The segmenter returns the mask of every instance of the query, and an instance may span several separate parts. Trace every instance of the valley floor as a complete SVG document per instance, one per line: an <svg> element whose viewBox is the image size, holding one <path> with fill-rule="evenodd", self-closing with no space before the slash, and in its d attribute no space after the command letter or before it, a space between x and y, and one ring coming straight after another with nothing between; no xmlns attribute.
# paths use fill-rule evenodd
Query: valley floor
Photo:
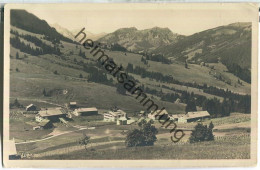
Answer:
<svg viewBox="0 0 260 170"><path fill-rule="evenodd" d="M250 159L250 114L232 113L230 117L216 118L203 122L203 124L208 124L212 121L215 126L214 131L215 141L205 142L190 144L188 141L190 134L196 123L177 124L179 129L184 130L185 134L184 138L179 142L175 144L170 140L170 126L168 129L162 128L160 123L156 121L154 124L158 129L157 140L154 146L130 148L125 147L125 139L127 131L138 127L136 123L129 125L123 125L119 126L112 122L105 122L98 115L97 120L90 121L86 121L87 118L75 119L69 123L71 127L66 127L60 123L56 123L54 129L33 131L28 122L33 121L33 115L28 115L21 117L18 112L16 115L11 117L11 124L10 139L15 138L16 145L18 153L26 156L22 159L37 159L41 160L48 159L94 159ZM83 134L90 136L90 142L85 150L85 146L79 144L79 140L83 137Z"/></svg>

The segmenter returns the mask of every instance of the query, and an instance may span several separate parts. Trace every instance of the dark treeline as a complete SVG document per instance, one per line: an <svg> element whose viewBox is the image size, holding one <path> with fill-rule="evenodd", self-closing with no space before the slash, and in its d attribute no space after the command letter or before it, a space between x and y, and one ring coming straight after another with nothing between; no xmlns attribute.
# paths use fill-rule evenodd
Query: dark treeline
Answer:
<svg viewBox="0 0 260 170"><path fill-rule="evenodd" d="M15 36L16 37L10 38L10 42L12 46L19 49L23 52L33 55L37 56L38 55L49 54L53 54L60 55L61 53L59 48L55 46L53 47L48 45L44 43L39 39L33 36L29 35L22 35L15 31L11 31ZM29 44L25 44L25 43L21 41L19 37L21 37L30 42L34 43L34 44L39 47L34 48Z"/></svg>
<svg viewBox="0 0 260 170"><path fill-rule="evenodd" d="M20 10L16 9L14 10L10 10L11 20L11 25L33 33L45 35L49 35L49 36L45 38L49 40L59 41L61 40L72 43L76 43L75 42L68 38L64 36L57 32L55 28L49 26L47 22L44 20L39 19L39 18L34 15L30 13L25 10Z"/></svg>
<svg viewBox="0 0 260 170"><path fill-rule="evenodd" d="M175 79L173 79L173 77L169 75L163 75L163 74L158 72L148 71L146 69L139 66L135 66L134 68L133 64L129 63L126 68L126 71L130 73L135 73L133 74L141 75L142 78L148 77L160 82L171 83L189 87L195 88L203 90L203 92L214 95L219 96L225 98L230 98L234 99L244 95L241 95L234 93L227 89L226 90L217 88L218 87L209 86L206 84L201 85L196 83L182 82L179 81Z"/></svg>
<svg viewBox="0 0 260 170"><path fill-rule="evenodd" d="M241 79L248 83L251 83L251 72L246 68L242 68L238 65L234 63L226 63L226 66L229 71L230 72L232 73Z"/></svg>
<svg viewBox="0 0 260 170"><path fill-rule="evenodd" d="M224 116L228 116L231 112L235 112L250 113L251 111L251 96L249 95L241 95L235 94L231 95L228 97L224 97L224 99L221 103L217 98L209 99L208 99L204 96L177 89L163 85L162 84L162 88L165 88L177 92L173 95L175 99L176 98L178 97L182 103L186 103L186 104L190 101L194 101L197 107L198 106L199 106L203 108L203 110L207 110L211 115L216 116L220 116L218 115ZM167 98L163 97L164 100L169 101L170 98ZM174 100L170 100L171 103Z"/></svg>

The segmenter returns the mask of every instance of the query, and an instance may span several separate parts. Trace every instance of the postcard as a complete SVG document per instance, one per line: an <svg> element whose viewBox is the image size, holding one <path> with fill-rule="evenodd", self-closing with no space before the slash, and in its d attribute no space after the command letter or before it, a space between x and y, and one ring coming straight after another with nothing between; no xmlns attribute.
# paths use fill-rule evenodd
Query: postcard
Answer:
<svg viewBox="0 0 260 170"><path fill-rule="evenodd" d="M117 167L242 167L255 166L257 162L257 76L258 5L253 3L86 3L84 4L7 4L4 9L4 136L3 143L4 153L3 158L5 167Z"/></svg>

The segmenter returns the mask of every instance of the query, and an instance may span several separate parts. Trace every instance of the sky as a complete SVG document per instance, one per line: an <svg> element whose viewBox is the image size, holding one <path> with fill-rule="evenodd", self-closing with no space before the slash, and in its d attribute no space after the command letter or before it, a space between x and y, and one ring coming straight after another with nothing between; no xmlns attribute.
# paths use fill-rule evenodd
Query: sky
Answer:
<svg viewBox="0 0 260 170"><path fill-rule="evenodd" d="M164 28L168 27L172 32L184 35L189 35L208 29L223 25L225 25L236 22L248 22L252 21L252 16L250 3L246 5L236 4L234 5L221 3L223 4L146 4L78 4L74 5L70 4L64 5L53 4L49 5L37 5L32 8L31 6L26 6L23 8L41 18L45 20L50 24L56 23L65 28L71 31L80 29L85 27L87 31L95 34L103 32L110 33L120 28L135 27L138 29L148 29L156 26Z"/></svg>

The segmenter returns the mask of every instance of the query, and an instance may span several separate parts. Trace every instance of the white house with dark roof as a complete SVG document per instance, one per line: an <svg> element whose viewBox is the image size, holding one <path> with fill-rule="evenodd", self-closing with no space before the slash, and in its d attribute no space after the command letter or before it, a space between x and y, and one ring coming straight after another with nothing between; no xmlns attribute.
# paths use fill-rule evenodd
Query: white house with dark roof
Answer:
<svg viewBox="0 0 260 170"><path fill-rule="evenodd" d="M118 109L117 111L109 111L106 113L104 113L104 121L116 121L120 118L123 117L127 118L127 116L126 112L125 112L122 110Z"/></svg>

